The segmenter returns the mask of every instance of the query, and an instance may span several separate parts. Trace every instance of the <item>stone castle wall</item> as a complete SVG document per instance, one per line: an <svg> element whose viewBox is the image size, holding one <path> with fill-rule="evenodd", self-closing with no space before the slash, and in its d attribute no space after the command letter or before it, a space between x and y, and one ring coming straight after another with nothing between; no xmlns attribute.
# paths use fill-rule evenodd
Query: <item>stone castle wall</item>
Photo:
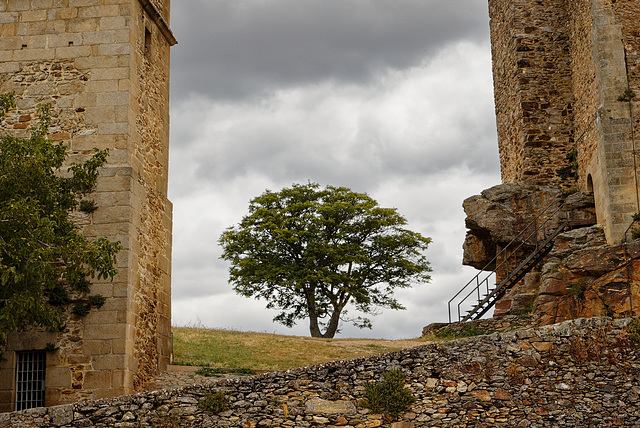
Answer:
<svg viewBox="0 0 640 428"><path fill-rule="evenodd" d="M593 317L535 329L528 329L430 344L378 356L337 362L251 377L220 380L173 390L167 390L0 415L0 426L41 427L237 427L277 427L342 426L353 428L385 427L402 428L427 427L569 427L640 426L640 389L639 385L640 349L626 334L628 321ZM366 383L379 380L389 369L401 369L406 375L406 387L417 401L396 421L390 421L380 414L373 414L361 405ZM229 408L217 415L199 409L199 403L212 391L224 392Z"/></svg>
<svg viewBox="0 0 640 428"><path fill-rule="evenodd" d="M151 3L141 0L0 0L0 92L15 91L17 107L3 119L3 127L24 136L29 126L37 121L36 106L42 103L51 103L53 120L49 138L69 146L70 162L82 161L96 148L111 150L106 166L101 170L96 192L90 197L100 206L94 213L78 218L86 236L120 241L125 249L118 255L118 274L113 281L95 281L90 291L108 298L103 307L82 318L69 315L67 334L34 333L10 335L5 353L6 361L0 363L0 411L12 410L15 351L44 349L47 343L57 344L59 351L47 353L46 404L50 405L130 393L166 367L170 358L170 309L171 203L167 200L169 63L169 41L158 18L149 13L149 7L156 6L168 22L169 1L155 0Z"/></svg>
<svg viewBox="0 0 640 428"><path fill-rule="evenodd" d="M640 95L640 75L637 64L639 51L638 4L628 1L594 0L558 0L541 2L534 0L489 0L491 23L495 101L503 182L574 188L595 193L599 221L603 227L609 244L621 242L634 214L640 210L637 186L637 171L635 133L640 119L636 113L640 96L627 103L618 99L628 88ZM575 152L577 169L569 158Z"/></svg>
<svg viewBox="0 0 640 428"><path fill-rule="evenodd" d="M570 40L566 24L569 20L569 11L564 0L556 0L541 2L531 0L515 2L511 0L491 0L489 4L492 45L495 101L503 182L518 182L527 184L548 185L560 183L560 177L556 174L557 165L564 163L565 156L572 146L571 124L573 115L572 105L574 100L571 84L571 59L567 54Z"/></svg>

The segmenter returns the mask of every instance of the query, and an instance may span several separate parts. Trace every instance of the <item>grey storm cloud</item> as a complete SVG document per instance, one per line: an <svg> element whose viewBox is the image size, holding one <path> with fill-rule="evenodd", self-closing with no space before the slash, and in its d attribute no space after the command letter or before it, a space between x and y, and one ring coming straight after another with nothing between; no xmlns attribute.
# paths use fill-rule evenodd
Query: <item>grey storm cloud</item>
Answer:
<svg viewBox="0 0 640 428"><path fill-rule="evenodd" d="M307 335L304 322L291 331L271 322L274 313L264 308L265 303L235 295L228 281L228 264L220 259L218 238L224 229L240 221L251 199L268 189L278 190L295 182L314 182L348 187L372 195L382 206L398 208L412 229L434 239L426 255L433 265L432 283L399 292L398 298L408 307L406 312L385 311L376 319L374 331L361 331L345 324L343 336L400 338L418 334L423 325L447 319L446 300L473 275L469 268L460 266L465 229L461 201L500 181L492 90L487 0L182 0L173 2L171 26L180 43L172 48L170 181L168 194L174 205L172 288L173 323L191 324Z"/></svg>
<svg viewBox="0 0 640 428"><path fill-rule="evenodd" d="M258 2L245 0L184 0L174 5L171 25L180 43L172 50L172 97L178 99L195 94L222 99L249 98L262 95L272 87L295 85L324 80L345 82L369 80L381 69L412 67L446 44L469 38L488 37L488 26L486 20L486 2L475 0L337 0L266 0Z"/></svg>

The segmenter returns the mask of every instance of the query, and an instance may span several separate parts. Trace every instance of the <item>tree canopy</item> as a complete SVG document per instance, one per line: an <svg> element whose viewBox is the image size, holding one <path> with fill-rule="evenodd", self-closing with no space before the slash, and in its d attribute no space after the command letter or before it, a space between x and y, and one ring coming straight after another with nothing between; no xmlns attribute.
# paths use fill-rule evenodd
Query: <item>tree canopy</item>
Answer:
<svg viewBox="0 0 640 428"><path fill-rule="evenodd" d="M39 109L39 123L31 128L29 138L19 138L5 133L0 136L0 345L8 333L32 324L56 332L65 328L64 314L70 307L73 314L80 316L85 315L92 306L100 306L105 301L101 295L89 296L91 279L113 278L116 273L116 256L122 246L103 238L89 241L69 217L80 205L85 209L95 209L93 203L83 198L94 190L99 168L105 163L108 150L97 150L84 164L73 163L65 173L62 168L67 156L66 149L62 143L54 143L46 138L50 123L49 107L45 106ZM0 118L15 105L11 94L0 94Z"/></svg>
<svg viewBox="0 0 640 428"><path fill-rule="evenodd" d="M299 320L308 318L311 337L334 337L339 328L341 320L351 322L358 326L371 328L371 320L364 317L346 318L346 308L349 303L362 314L371 314L376 308L405 309L393 296L394 289L410 287L414 283L428 282L431 269L423 253L431 239L403 228L407 221L393 208L383 208L367 194L355 192L345 187L321 186L315 183L293 185L278 192L267 191L250 201L249 212L238 225L225 229L219 241L223 249L222 259L231 262L229 281L239 295L266 299L268 308L280 310L274 320L290 327Z"/></svg>

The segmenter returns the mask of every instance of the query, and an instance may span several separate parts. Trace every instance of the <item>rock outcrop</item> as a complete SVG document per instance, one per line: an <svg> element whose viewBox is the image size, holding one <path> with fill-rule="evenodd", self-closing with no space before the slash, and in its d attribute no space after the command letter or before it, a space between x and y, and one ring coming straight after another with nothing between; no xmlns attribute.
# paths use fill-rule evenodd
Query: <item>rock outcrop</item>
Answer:
<svg viewBox="0 0 640 428"><path fill-rule="evenodd" d="M623 317L640 314L640 241L634 240L616 245L607 245L603 230L597 225L593 197L580 192L566 195L559 189L512 184L497 185L465 200L463 206L467 215L466 224L469 230L465 239L463 263L483 270L492 271L503 256L495 257L513 240L524 244L510 255L514 260L508 264L514 266L535 248L535 240L540 241L548 233L566 222L566 230L555 237L553 250L502 298L496 304L494 317L530 313L540 316L543 325L582 317L605 316ZM531 232L546 221L544 227L527 239ZM500 280L506 274L498 269L497 276Z"/></svg>

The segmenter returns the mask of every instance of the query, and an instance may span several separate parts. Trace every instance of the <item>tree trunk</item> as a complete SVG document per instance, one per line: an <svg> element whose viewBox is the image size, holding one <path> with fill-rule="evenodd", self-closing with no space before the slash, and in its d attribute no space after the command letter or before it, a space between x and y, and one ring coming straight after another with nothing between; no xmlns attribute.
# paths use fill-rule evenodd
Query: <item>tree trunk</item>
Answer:
<svg viewBox="0 0 640 428"><path fill-rule="evenodd" d="M334 312L332 313L331 318L328 325L326 330L322 337L325 338L333 338L335 335L339 326L340 319L340 315L343 307L337 307L339 308L334 308Z"/></svg>
<svg viewBox="0 0 640 428"><path fill-rule="evenodd" d="M310 287L305 288L305 298L307 306L307 310L309 318L309 325L311 337L319 338L323 337L320 328L318 321L318 317L316 309L315 300L315 287Z"/></svg>
<svg viewBox="0 0 640 428"><path fill-rule="evenodd" d="M332 314L328 325L326 331L322 333L319 325L318 318L315 308L316 307L308 304L309 324L311 337L320 338L333 338L335 335L339 326L340 319L340 315L343 307L334 308L334 312Z"/></svg>
<svg viewBox="0 0 640 428"><path fill-rule="evenodd" d="M318 338L334 338L339 326L341 313L345 306L348 298L343 302L341 301L333 301L332 303L334 310L329 321L326 331L322 334L320 327L315 302L315 287L307 287L305 290L305 297L307 306L307 310L309 318L309 325L311 337Z"/></svg>
<svg viewBox="0 0 640 428"><path fill-rule="evenodd" d="M315 312L315 308L313 308L313 312L310 307L308 310L309 315L309 319L310 325L309 325L311 337L318 338L322 338L323 336L321 332L319 327L317 314Z"/></svg>

